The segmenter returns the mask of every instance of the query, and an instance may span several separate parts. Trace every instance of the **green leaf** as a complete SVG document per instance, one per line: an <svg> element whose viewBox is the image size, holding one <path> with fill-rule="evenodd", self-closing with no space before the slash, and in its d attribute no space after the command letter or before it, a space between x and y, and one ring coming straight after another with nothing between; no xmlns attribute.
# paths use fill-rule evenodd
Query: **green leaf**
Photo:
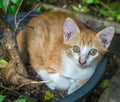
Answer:
<svg viewBox="0 0 120 102"><path fill-rule="evenodd" d="M6 0L0 0L0 8L5 11L6 7Z"/></svg>
<svg viewBox="0 0 120 102"><path fill-rule="evenodd" d="M88 4L90 4L94 3L94 0L86 0L84 1Z"/></svg>
<svg viewBox="0 0 120 102"><path fill-rule="evenodd" d="M0 59L0 68L2 68L7 67L5 66L9 63L5 60L3 59Z"/></svg>
<svg viewBox="0 0 120 102"><path fill-rule="evenodd" d="M108 5L110 9L115 10L115 12L118 8L120 4L119 2L113 2Z"/></svg>
<svg viewBox="0 0 120 102"><path fill-rule="evenodd" d="M108 87L110 82L110 79L107 79L103 80L103 81L100 85L100 87L104 89Z"/></svg>
<svg viewBox="0 0 120 102"><path fill-rule="evenodd" d="M18 5L21 1L22 0L11 0L11 2Z"/></svg>
<svg viewBox="0 0 120 102"><path fill-rule="evenodd" d="M54 94L49 91L46 91L46 92L44 96L44 100L47 100L45 101L50 100L54 98Z"/></svg>
<svg viewBox="0 0 120 102"><path fill-rule="evenodd" d="M120 6L117 11L116 16L117 21L120 21Z"/></svg>
<svg viewBox="0 0 120 102"><path fill-rule="evenodd" d="M48 12L54 10L51 8L46 8L45 6L41 6L41 7L37 9L37 12Z"/></svg>
<svg viewBox="0 0 120 102"><path fill-rule="evenodd" d="M101 2L101 0L94 0L94 3L97 4Z"/></svg>
<svg viewBox="0 0 120 102"><path fill-rule="evenodd" d="M120 15L116 15L118 16L116 17L117 21L119 21L120 23Z"/></svg>
<svg viewBox="0 0 120 102"><path fill-rule="evenodd" d="M35 102L33 100L29 99L27 99L27 102Z"/></svg>
<svg viewBox="0 0 120 102"><path fill-rule="evenodd" d="M114 17L107 17L107 20L112 21L114 20Z"/></svg>
<svg viewBox="0 0 120 102"><path fill-rule="evenodd" d="M15 14L17 10L18 7L16 5L12 5L8 7L8 12L6 13L11 14Z"/></svg>
<svg viewBox="0 0 120 102"><path fill-rule="evenodd" d="M89 9L85 6L84 6L80 8L80 12L85 13L89 11Z"/></svg>
<svg viewBox="0 0 120 102"><path fill-rule="evenodd" d="M100 9L100 14L104 15L105 16L113 16L113 14L114 12L110 10L102 9Z"/></svg>
<svg viewBox="0 0 120 102"><path fill-rule="evenodd" d="M36 3L40 1L38 0L28 0L30 1L26 0L25 4L28 5L33 5L33 3Z"/></svg>
<svg viewBox="0 0 120 102"><path fill-rule="evenodd" d="M27 99L25 98L21 98L23 99L14 100L13 102L27 102Z"/></svg>
<svg viewBox="0 0 120 102"><path fill-rule="evenodd" d="M24 99L20 99L19 102L27 102L27 99L23 98Z"/></svg>
<svg viewBox="0 0 120 102"><path fill-rule="evenodd" d="M3 102L6 97L7 96L0 95L0 102Z"/></svg>
<svg viewBox="0 0 120 102"><path fill-rule="evenodd" d="M74 11L79 12L80 12L80 9L76 6L73 5L72 8Z"/></svg>
<svg viewBox="0 0 120 102"><path fill-rule="evenodd" d="M86 4L90 5L91 4L96 4L101 2L101 0L84 0L83 2Z"/></svg>
<svg viewBox="0 0 120 102"><path fill-rule="evenodd" d="M80 12L85 13L89 11L89 10L86 6L80 7L80 8L76 6L72 6L73 10L76 12Z"/></svg>
<svg viewBox="0 0 120 102"><path fill-rule="evenodd" d="M34 102L31 100L26 98L23 98L15 100L12 102Z"/></svg>

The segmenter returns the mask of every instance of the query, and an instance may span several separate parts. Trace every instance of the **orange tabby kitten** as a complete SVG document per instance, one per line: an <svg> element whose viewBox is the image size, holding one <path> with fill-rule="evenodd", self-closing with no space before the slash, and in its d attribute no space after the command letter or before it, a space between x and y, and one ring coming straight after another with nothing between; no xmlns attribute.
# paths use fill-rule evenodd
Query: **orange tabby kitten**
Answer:
<svg viewBox="0 0 120 102"><path fill-rule="evenodd" d="M69 94L73 92L79 88L84 84L86 83L88 79L92 76L95 70L96 66L100 60L106 52L111 42L114 35L114 28L112 27L108 27L97 33L83 26L81 22L73 15L65 12L57 11L53 11L55 12L50 12L42 14L39 16L32 18L28 24L26 25L29 26L25 28L18 34L17 39L20 51L24 61L29 60L29 62L33 67L34 71L35 70L42 80L50 80L50 82L45 84L49 87L49 88L53 90L55 89L68 90L68 94ZM28 54L28 58L26 57Z"/></svg>

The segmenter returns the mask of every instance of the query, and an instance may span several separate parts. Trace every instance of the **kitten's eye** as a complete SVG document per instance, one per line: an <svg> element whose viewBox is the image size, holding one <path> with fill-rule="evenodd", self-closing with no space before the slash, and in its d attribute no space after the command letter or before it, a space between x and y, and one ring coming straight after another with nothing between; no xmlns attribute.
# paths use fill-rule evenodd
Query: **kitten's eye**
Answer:
<svg viewBox="0 0 120 102"><path fill-rule="evenodd" d="M96 55L97 51L96 49L91 49L88 54L93 56Z"/></svg>
<svg viewBox="0 0 120 102"><path fill-rule="evenodd" d="M80 48L77 46L73 46L73 50L75 53L79 53L80 52Z"/></svg>

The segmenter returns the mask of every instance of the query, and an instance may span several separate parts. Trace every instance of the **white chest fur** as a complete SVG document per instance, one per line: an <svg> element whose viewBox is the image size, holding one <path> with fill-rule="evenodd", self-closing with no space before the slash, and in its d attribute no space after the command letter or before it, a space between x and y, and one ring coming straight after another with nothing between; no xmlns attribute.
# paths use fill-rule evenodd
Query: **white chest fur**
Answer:
<svg viewBox="0 0 120 102"><path fill-rule="evenodd" d="M62 74L63 76L69 79L71 83L69 84L71 84L68 90L68 94L69 94L76 90L82 86L84 82L82 81L85 81L89 79L93 74L95 70L97 63L98 62L93 62L89 65L82 68L79 64L74 61L74 58L72 58L68 57L66 53L63 53L62 58L62 63L63 61L62 66L62 67L64 71Z"/></svg>
<svg viewBox="0 0 120 102"><path fill-rule="evenodd" d="M62 73L58 73L50 74L46 71L44 70L39 71L38 73L42 79L43 80L47 80L51 81L50 83L46 83L46 84L49 88L53 90L56 89L68 90L68 94L69 94L81 87L84 84L80 82L81 80L88 79L91 77L95 70L97 64L96 62L85 68L81 68L78 64L75 63L73 59L69 57L64 53L63 52L62 59L62 63L61 67L63 68L63 72Z"/></svg>
<svg viewBox="0 0 120 102"><path fill-rule="evenodd" d="M97 64L97 62L94 62L88 66L83 67L83 68L78 64L75 63L74 59L69 57L64 53L62 56L62 67L64 71L62 74L63 74L63 76L67 77L72 79L79 80L91 77L91 76L94 72Z"/></svg>

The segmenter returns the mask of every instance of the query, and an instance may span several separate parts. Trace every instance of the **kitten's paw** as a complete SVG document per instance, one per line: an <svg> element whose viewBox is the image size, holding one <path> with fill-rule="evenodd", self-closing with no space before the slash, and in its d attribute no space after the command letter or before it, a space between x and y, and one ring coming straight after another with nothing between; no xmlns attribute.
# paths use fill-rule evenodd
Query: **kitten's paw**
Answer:
<svg viewBox="0 0 120 102"><path fill-rule="evenodd" d="M76 83L72 84L68 90L68 95L72 93L78 89L82 86L80 83Z"/></svg>
<svg viewBox="0 0 120 102"><path fill-rule="evenodd" d="M55 87L55 83L53 82L49 82L51 83L47 83L47 85L51 90L55 90L56 88Z"/></svg>

